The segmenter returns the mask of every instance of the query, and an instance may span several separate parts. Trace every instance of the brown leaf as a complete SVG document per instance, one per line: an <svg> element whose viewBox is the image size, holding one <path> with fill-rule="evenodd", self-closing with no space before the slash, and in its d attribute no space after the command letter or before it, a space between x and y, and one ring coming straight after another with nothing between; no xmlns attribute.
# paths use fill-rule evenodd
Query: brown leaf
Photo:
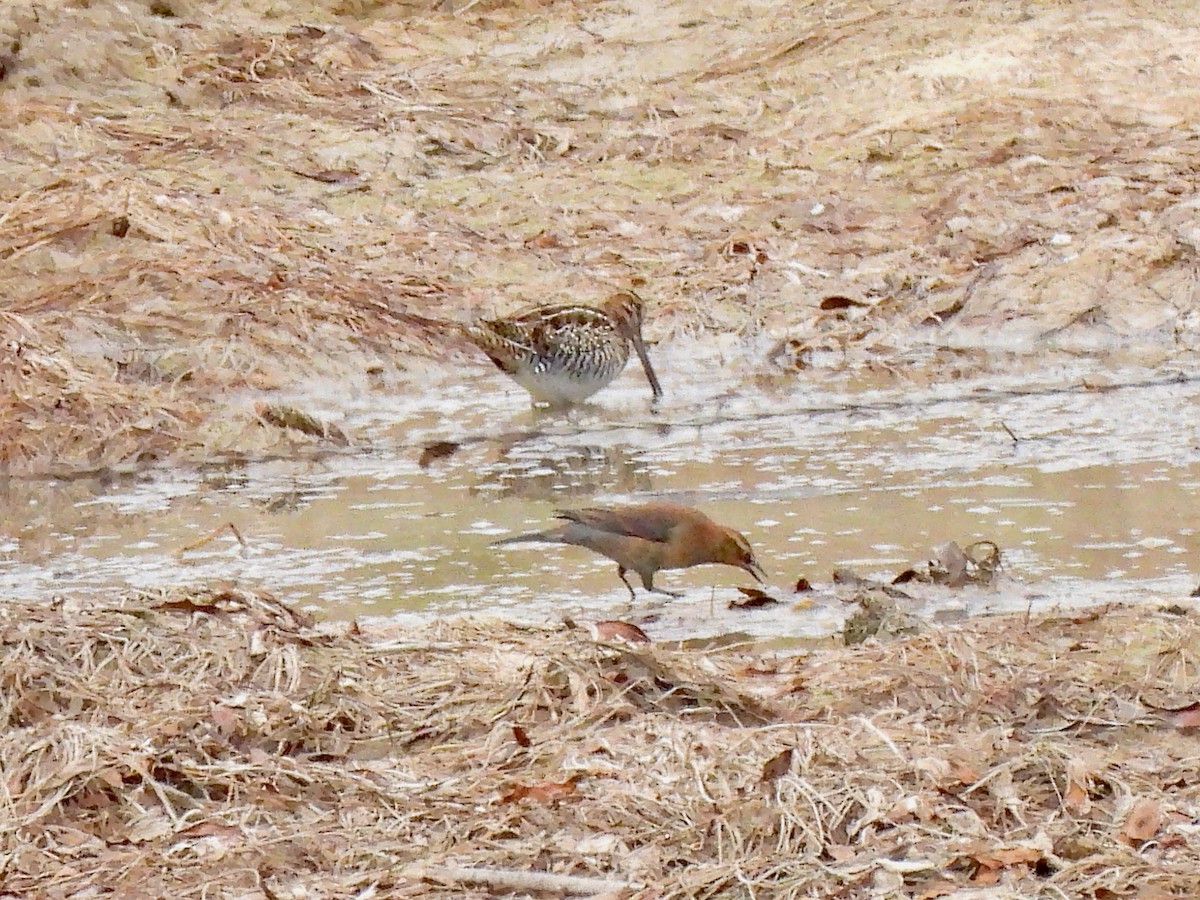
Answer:
<svg viewBox="0 0 1200 900"><path fill-rule="evenodd" d="M913 886L912 900L931 900L951 894L959 890L960 885L942 878L933 878Z"/></svg>
<svg viewBox="0 0 1200 900"><path fill-rule="evenodd" d="M967 581L967 559L966 555L955 541L950 541L940 549L938 555L940 564L945 573L934 579L950 587L962 587Z"/></svg>
<svg viewBox="0 0 1200 900"><path fill-rule="evenodd" d="M501 796L499 802L509 803L527 799L542 803L553 802L564 799L576 793L575 786L582 776L576 773L563 782L544 782L534 785L517 785Z"/></svg>
<svg viewBox="0 0 1200 900"><path fill-rule="evenodd" d="M241 723L241 714L227 706L217 705L212 709L211 718L219 733L225 736L232 735L239 730Z"/></svg>
<svg viewBox="0 0 1200 900"><path fill-rule="evenodd" d="M519 725L513 725L512 730L513 736L518 745L524 748L531 746L531 742L524 728Z"/></svg>
<svg viewBox="0 0 1200 900"><path fill-rule="evenodd" d="M185 838L201 838L219 836L223 837L236 838L243 836L244 832L240 827L211 821L201 823L176 833L176 837Z"/></svg>
<svg viewBox="0 0 1200 900"><path fill-rule="evenodd" d="M1142 885L1132 897L1132 900L1177 900L1179 895L1162 888L1155 885Z"/></svg>
<svg viewBox="0 0 1200 900"><path fill-rule="evenodd" d="M764 763L760 780L762 783L773 782L790 771L793 755L793 748L787 748L769 760Z"/></svg>
<svg viewBox="0 0 1200 900"><path fill-rule="evenodd" d="M807 578L802 576L797 579L794 589L794 592L806 592L812 590L811 584Z"/></svg>
<svg viewBox="0 0 1200 900"><path fill-rule="evenodd" d="M818 307L823 311L829 311L840 310L855 307L866 307L870 305L863 302L846 296L838 295L833 295L822 299Z"/></svg>
<svg viewBox="0 0 1200 900"><path fill-rule="evenodd" d="M1088 801L1088 794L1085 787L1073 779L1069 779L1066 791L1063 796L1063 806L1073 813L1084 813L1090 805Z"/></svg>
<svg viewBox="0 0 1200 900"><path fill-rule="evenodd" d="M155 604L156 609L203 613L215 615L223 611L216 603L207 603L189 598L183 598L176 600L168 600Z"/></svg>
<svg viewBox="0 0 1200 900"><path fill-rule="evenodd" d="M593 639L598 642L615 641L624 641L630 643L650 643L651 639L641 628L633 624L617 620L606 620L592 623L590 627Z"/></svg>
<svg viewBox="0 0 1200 900"><path fill-rule="evenodd" d="M255 412L263 423L285 430L291 430L315 437L335 439L338 443L345 443L349 441L343 432L335 425L323 422L314 416L296 407L285 404L271 404L259 402L255 407Z"/></svg>
<svg viewBox="0 0 1200 900"><path fill-rule="evenodd" d="M1191 707L1174 713L1171 720L1173 727L1180 729L1188 729L1200 727L1200 707L1196 706Z"/></svg>
<svg viewBox="0 0 1200 900"><path fill-rule="evenodd" d="M561 246L561 240L556 234L549 232L543 231L525 240L524 245L531 248L542 249L555 248Z"/></svg>
<svg viewBox="0 0 1200 900"><path fill-rule="evenodd" d="M1000 878L1000 871L996 869L980 866L970 878L971 884L987 886L997 884Z"/></svg>
<svg viewBox="0 0 1200 900"><path fill-rule="evenodd" d="M932 313L926 318L920 324L927 326L934 326L943 324L962 310L965 305L966 298L964 297L955 301L948 306L938 311Z"/></svg>
<svg viewBox="0 0 1200 900"><path fill-rule="evenodd" d="M749 588L738 586L737 590L745 595L745 599L729 601L728 609L748 609L773 605L781 602L757 588Z"/></svg>
<svg viewBox="0 0 1200 900"><path fill-rule="evenodd" d="M972 883L988 885L998 883L1001 870L1020 865L1034 865L1042 859L1042 854L1039 850L1029 847L1011 847L1007 848L980 849L969 854L979 867L971 878Z"/></svg>
<svg viewBox="0 0 1200 900"><path fill-rule="evenodd" d="M962 759L949 759L950 767L950 773L957 783L963 785L972 785L980 779L981 773L979 769Z"/></svg>
<svg viewBox="0 0 1200 900"><path fill-rule="evenodd" d="M1069 620L1072 624L1077 625L1087 624L1101 619L1111 611L1114 605L1110 603L1099 607L1095 607L1078 615L1072 616Z"/></svg>
<svg viewBox="0 0 1200 900"><path fill-rule="evenodd" d="M848 862L858 857L861 851L858 847L835 843L826 846L825 850L833 861L840 863Z"/></svg>
<svg viewBox="0 0 1200 900"><path fill-rule="evenodd" d="M435 441L428 444L423 448L418 460L418 466L425 469L434 461L451 456L459 450L461 446L460 442L448 441Z"/></svg>
<svg viewBox="0 0 1200 900"><path fill-rule="evenodd" d="M1132 845L1138 845L1155 837L1163 823L1163 812L1157 801L1147 797L1143 797L1134 804L1120 830L1119 837Z"/></svg>

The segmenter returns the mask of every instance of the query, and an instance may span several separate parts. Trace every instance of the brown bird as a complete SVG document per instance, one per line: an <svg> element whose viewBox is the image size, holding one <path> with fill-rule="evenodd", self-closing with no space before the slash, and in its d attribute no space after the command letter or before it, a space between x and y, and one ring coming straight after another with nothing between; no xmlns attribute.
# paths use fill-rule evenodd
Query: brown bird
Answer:
<svg viewBox="0 0 1200 900"><path fill-rule="evenodd" d="M686 568L709 563L731 565L747 571L760 583L765 577L746 538L737 531L717 523L698 510L668 502L654 502L642 505L611 508L600 507L557 511L556 518L566 520L566 525L495 541L495 545L523 542L541 542L579 545L606 556L618 563L618 574L635 600L637 595L625 574L631 570L639 575L646 590L675 597L680 594L653 587L653 579L658 570Z"/></svg>
<svg viewBox="0 0 1200 900"><path fill-rule="evenodd" d="M529 392L535 403L561 405L581 402L613 381L625 368L632 348L638 355L656 400L662 392L642 338L643 301L630 291L612 295L599 308L580 304L569 304L534 307L511 317L480 321L464 330L466 338L484 351L495 365Z"/></svg>

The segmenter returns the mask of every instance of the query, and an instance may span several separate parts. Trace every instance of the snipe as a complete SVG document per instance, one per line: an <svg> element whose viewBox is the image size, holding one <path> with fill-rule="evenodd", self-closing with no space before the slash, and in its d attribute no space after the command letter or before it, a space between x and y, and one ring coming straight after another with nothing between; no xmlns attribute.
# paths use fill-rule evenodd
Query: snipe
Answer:
<svg viewBox="0 0 1200 900"><path fill-rule="evenodd" d="M612 296L599 307L571 304L534 307L511 317L480 321L465 330L466 337L486 353L496 366L529 392L535 404L560 405L582 402L614 380L625 369L632 346L642 364L656 400L662 392L642 338L643 301L632 292L621 292Z"/></svg>
<svg viewBox="0 0 1200 900"><path fill-rule="evenodd" d="M685 568L710 563L724 564L742 569L761 582L765 576L746 538L734 529L721 525L696 509L668 502L657 501L641 505L618 507L597 507L558 511L555 516L567 523L544 531L523 534L493 542L497 545L531 542L559 543L580 546L606 556L618 564L618 574L635 599L634 589L626 576L629 571L637 572L646 591L676 596L680 595L653 586L654 575L660 570Z"/></svg>

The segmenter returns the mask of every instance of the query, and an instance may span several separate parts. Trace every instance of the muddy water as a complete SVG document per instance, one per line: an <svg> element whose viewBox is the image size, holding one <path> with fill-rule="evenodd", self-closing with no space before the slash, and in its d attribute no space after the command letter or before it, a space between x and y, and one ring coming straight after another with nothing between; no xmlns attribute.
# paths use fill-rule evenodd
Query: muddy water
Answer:
<svg viewBox="0 0 1200 900"><path fill-rule="evenodd" d="M739 631L759 635L813 635L835 629L847 610L829 581L838 566L888 578L945 542L989 539L1004 548L1004 576L994 589L921 590L918 611L931 615L1148 598L1181 599L1195 586L1200 458L1194 415L1200 384L1164 372L1131 368L1097 374L1075 362L997 378L983 375L920 384L901 376L809 374L753 378L732 369L675 385L665 404L651 412L646 387L632 369L592 405L565 416L534 416L524 395L491 373L437 381L419 395L344 399L332 388L324 407L360 437L358 450L316 462L272 462L222 469L161 472L107 481L0 485L0 594L34 596L222 579L261 585L330 616L414 616L483 609L538 620L621 615L628 596L611 562L579 549L528 545L492 548L495 537L546 525L555 506L666 497L697 505L750 536L782 605L748 612L725 608L749 577L717 566L659 575L660 584L686 593L679 601L640 601L635 611L662 637ZM420 468L419 449L432 440L463 441L456 454ZM229 521L245 536L244 548L227 532L187 553L177 551ZM806 597L791 593L801 575L818 588Z"/></svg>

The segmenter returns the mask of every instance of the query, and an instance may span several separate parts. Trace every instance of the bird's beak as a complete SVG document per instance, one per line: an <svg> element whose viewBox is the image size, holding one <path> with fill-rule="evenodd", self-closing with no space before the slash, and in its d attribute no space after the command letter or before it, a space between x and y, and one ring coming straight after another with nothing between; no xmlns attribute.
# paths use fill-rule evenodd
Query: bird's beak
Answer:
<svg viewBox="0 0 1200 900"><path fill-rule="evenodd" d="M662 393L661 387L651 364L646 347L640 334L636 332L632 337L632 343L642 365L652 389L653 395L656 400L661 397Z"/></svg>
<svg viewBox="0 0 1200 900"><path fill-rule="evenodd" d="M765 583L765 573L761 567L755 562L752 561L741 566L744 570L748 572L760 583Z"/></svg>

